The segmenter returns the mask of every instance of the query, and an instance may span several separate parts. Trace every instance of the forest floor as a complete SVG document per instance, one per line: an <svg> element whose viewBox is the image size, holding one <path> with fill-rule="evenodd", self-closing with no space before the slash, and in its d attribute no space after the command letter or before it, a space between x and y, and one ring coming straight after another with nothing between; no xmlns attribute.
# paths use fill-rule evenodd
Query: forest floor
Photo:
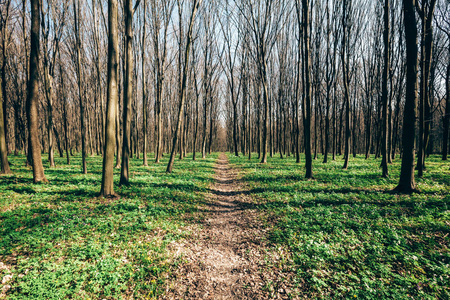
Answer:
<svg viewBox="0 0 450 300"><path fill-rule="evenodd" d="M280 252L270 247L266 237L266 230L259 216L259 212L253 204L249 189L238 178L238 171L230 166L227 156L222 152L215 167L215 181L207 195L207 200L202 209L205 214L204 221L189 230L193 233L189 238L172 244L172 251L183 257L183 264L172 275L172 279L167 288L165 298L170 299L264 299L269 298L290 299L292 284L287 273L281 274L276 266L281 258ZM278 286L275 291L272 286Z"/></svg>
<svg viewBox="0 0 450 300"><path fill-rule="evenodd" d="M33 184L31 170L25 166L26 156L9 156L13 175L0 176L0 299L328 299L450 299L450 166L436 155L427 157L424 178L416 178L420 193L401 195L389 193L398 183L401 160L397 157L389 167L390 178L381 178L380 159L352 157L348 170L342 170L343 159L339 156L323 165L321 154L313 163L314 180L304 179L304 163L297 164L292 156L281 158L277 154L261 165L256 155L251 158L214 153L203 159L192 160L192 155L176 161L173 174L165 173L168 156L159 164L151 162L146 168L136 156L130 160L130 186L114 186L120 197L115 199L99 198L102 164L102 156L88 156L88 174L80 174L81 156L73 156L69 166L64 158L56 157L56 168L50 168L47 160L43 159L46 175L49 180L48 184ZM119 180L120 169L115 169L115 183Z"/></svg>

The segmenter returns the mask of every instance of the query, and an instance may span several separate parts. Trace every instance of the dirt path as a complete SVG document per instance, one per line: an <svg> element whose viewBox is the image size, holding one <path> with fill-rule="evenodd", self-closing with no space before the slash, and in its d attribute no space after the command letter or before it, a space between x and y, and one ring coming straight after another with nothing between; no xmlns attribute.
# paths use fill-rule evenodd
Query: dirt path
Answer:
<svg viewBox="0 0 450 300"><path fill-rule="evenodd" d="M222 152L216 165L216 182L212 188L207 200L208 204L205 208L208 212L205 221L199 226L192 228L193 236L188 240L175 244L174 249L177 253L183 255L185 262L173 275L172 281L166 291L166 299L262 299L270 297L281 298L287 298L286 289L282 285L273 283L283 279L277 272L262 272L267 268L266 264L267 259L277 262L278 256L270 253L266 247L264 239L265 233L258 219L258 214L251 204L247 195L248 193L236 179L237 172L229 166L227 156Z"/></svg>

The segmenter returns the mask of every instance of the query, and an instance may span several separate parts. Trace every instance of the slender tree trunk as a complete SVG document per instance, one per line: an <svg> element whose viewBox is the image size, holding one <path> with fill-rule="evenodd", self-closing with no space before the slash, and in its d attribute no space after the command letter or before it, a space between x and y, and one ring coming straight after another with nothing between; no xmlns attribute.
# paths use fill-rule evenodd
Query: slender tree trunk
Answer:
<svg viewBox="0 0 450 300"><path fill-rule="evenodd" d="M346 57L347 27L347 23L348 19L347 14L347 0L343 0L343 20L342 18L343 26L342 49L341 53L341 57L343 69L344 98L346 114L345 125L346 130L345 131L345 147L344 160L345 158L343 169L347 169L348 167L350 152L350 104L348 83L348 73Z"/></svg>
<svg viewBox="0 0 450 300"><path fill-rule="evenodd" d="M69 134L68 117L67 110L67 106L69 105L67 97L65 97L66 93L64 79L63 71L62 62L60 55L60 52L58 52L59 57L60 75L60 85L62 98L64 99L64 103L62 104L63 108L64 128L64 132L65 146L66 152L67 164L70 165L70 153Z"/></svg>
<svg viewBox="0 0 450 300"><path fill-rule="evenodd" d="M443 118L443 141L442 156L442 160L447 160L448 150L449 135L450 107L450 47L449 49L448 58L449 56L446 74L446 101L445 114Z"/></svg>
<svg viewBox="0 0 450 300"><path fill-rule="evenodd" d="M39 0L31 0L31 32L30 39L31 43L30 48L30 77L28 85L27 110L28 128L29 133L30 151L32 159L33 177L34 183L44 182L48 182L44 174L44 169L42 164L41 151L41 145L39 139L39 132L38 128L39 124L38 110L39 96L39 63L40 43L39 39L40 31L40 5Z"/></svg>
<svg viewBox="0 0 450 300"><path fill-rule="evenodd" d="M431 118L430 97L430 71L433 46L433 33L432 22L436 0L432 0L428 1L423 1L421 11L419 8L419 14L422 20L421 58L421 70L420 93L420 107L419 112L420 116L419 137L419 149L417 166L418 172L418 176L422 178L425 167L425 158L428 144Z"/></svg>
<svg viewBox="0 0 450 300"><path fill-rule="evenodd" d="M208 148L208 154L211 154L212 145L213 135L213 121L214 123L213 116L213 101L211 93L210 96L210 111L209 109L210 115L209 119L210 123L209 139Z"/></svg>
<svg viewBox="0 0 450 300"><path fill-rule="evenodd" d="M196 100L195 107L195 115L194 134L194 138L192 146L193 146L193 158L194 162L196 159L197 143L198 139L199 119L199 104L200 92L197 83L197 73L195 68L196 58L195 51L195 47L193 47L193 53L194 65L192 69L193 77L193 81L195 93L195 102Z"/></svg>
<svg viewBox="0 0 450 300"><path fill-rule="evenodd" d="M12 173L10 169L8 160L7 155L7 148L5 134L4 120L3 99L3 92L1 88L0 90L0 155L1 171L0 169L1 174L10 174ZM4 64L1 68L3 69ZM5 63L4 61L3 64Z"/></svg>
<svg viewBox="0 0 450 300"><path fill-rule="evenodd" d="M76 41L75 45L76 57L76 67L78 88L80 111L81 134L82 154L82 173L87 175L86 154L86 134L85 115L82 86L81 54L80 51L81 46L79 22L80 14L80 5L79 0L74 0L73 4L74 8L75 28Z"/></svg>
<svg viewBox="0 0 450 300"><path fill-rule="evenodd" d="M233 109L233 135L234 153L237 158L239 156L238 145L238 132L237 134L238 128L237 130L238 124L238 118L237 103L238 102L233 99L232 101ZM233 91L229 91L232 93L233 93Z"/></svg>
<svg viewBox="0 0 450 300"><path fill-rule="evenodd" d="M119 57L118 34L118 0L108 0L108 55L107 78L107 103L105 135L102 182L100 195L104 197L111 197L115 196L113 180L114 164L114 157L116 136L116 110L118 107L118 73Z"/></svg>
<svg viewBox="0 0 450 300"><path fill-rule="evenodd" d="M264 110L264 114L262 139L262 154L261 163L263 164L267 163L268 140L269 120L269 100L267 80L267 67L266 62L264 59L264 51L260 50L261 54L260 60L261 76L263 92ZM262 48L262 46L259 47Z"/></svg>
<svg viewBox="0 0 450 300"><path fill-rule="evenodd" d="M403 152L399 184L394 191L405 193L411 193L415 190L414 169L415 147L415 132L417 109L417 74L418 62L417 39L417 25L414 7L415 0L403 0L405 36L406 46L406 63L407 67L406 82L406 97L404 110L403 131L402 141L403 143Z"/></svg>
<svg viewBox="0 0 450 300"><path fill-rule="evenodd" d="M116 131L115 129L116 141L116 151L115 149L116 157L116 162L115 167L116 169L120 169L121 165L121 156L120 137L120 120L119 116L120 112L120 108L119 101L117 101L116 106L115 112L116 114L115 119L116 119L115 123ZM120 80L118 76L118 84L119 85ZM119 91L117 95L120 95ZM120 64L119 61L118 64Z"/></svg>
<svg viewBox="0 0 450 300"><path fill-rule="evenodd" d="M325 64L326 70L326 95L325 130L325 135L324 140L325 138L324 156L323 163L328 163L329 140L329 132L330 122L329 118L330 106L331 98L330 100L331 84L331 79L329 67L330 59L330 34L331 30L330 26L329 5L329 1L327 0L326 5L326 20L327 24L326 43L327 50L326 51L326 60Z"/></svg>
<svg viewBox="0 0 450 300"><path fill-rule="evenodd" d="M148 128L147 130L148 122L148 105L147 88L146 83L145 52L146 48L145 47L146 39L145 41L146 33L146 6L147 8L146 0L144 0L143 5L143 22L142 29L143 27L142 34L142 85L143 107L143 164L144 166L148 166L147 154L148 142Z"/></svg>
<svg viewBox="0 0 450 300"><path fill-rule="evenodd" d="M299 112L300 100L300 92L301 72L302 64L301 62L302 52L299 44L298 54L297 71L297 75L295 97L295 101L294 116L295 118L294 123L294 127L295 136L294 134L295 144L295 149L296 163L300 163L300 116ZM287 120L285 119L285 126L284 130L286 131L286 124ZM299 23L299 30L303 30L302 28ZM301 40L302 33L300 33L300 38ZM299 9L298 11L297 13L299 13ZM300 16L297 17L300 18ZM286 138L285 141L286 144Z"/></svg>
<svg viewBox="0 0 450 300"><path fill-rule="evenodd" d="M7 107L8 103L7 99L6 86L7 82L6 75L7 53L8 43L7 39L9 39L8 34L8 26L9 12L11 1L9 0L7 2L1 4L6 6L6 16L3 16L1 21L3 22L1 30L2 38L2 43L1 66L1 75L0 82L2 97L0 100L2 101L1 107L2 106L3 123L2 125L4 133L5 143L5 148L8 153L8 143L9 145L8 136L8 124ZM3 8L1 12L3 15Z"/></svg>
<svg viewBox="0 0 450 300"><path fill-rule="evenodd" d="M387 178L388 176L388 160L387 155L389 155L388 146L388 115L387 117L388 109L388 79L390 64L389 66L390 61L389 54L390 49L389 40L389 11L390 9L389 0L385 0L384 7L384 32L383 36L384 44L384 63L382 89L382 152L382 164L381 162L382 170L382 177Z"/></svg>
<svg viewBox="0 0 450 300"><path fill-rule="evenodd" d="M303 6L303 11L302 15L303 21L303 31L304 65L304 87L305 91L304 102L304 111L303 116L304 134L305 156L305 165L306 169L305 178L313 178L312 169L311 137L311 93L310 70L310 65L309 40L310 28L309 9L310 7L309 0L302 0ZM298 9L298 14L300 11Z"/></svg>
<svg viewBox="0 0 450 300"><path fill-rule="evenodd" d="M125 64L123 80L124 80L123 107L123 123L122 146L122 161L121 168L120 185L129 185L129 164L131 144L131 118L132 106L131 108L133 94L132 85L133 59L132 47L133 37L132 29L133 13L132 0L125 0L124 4L125 22Z"/></svg>

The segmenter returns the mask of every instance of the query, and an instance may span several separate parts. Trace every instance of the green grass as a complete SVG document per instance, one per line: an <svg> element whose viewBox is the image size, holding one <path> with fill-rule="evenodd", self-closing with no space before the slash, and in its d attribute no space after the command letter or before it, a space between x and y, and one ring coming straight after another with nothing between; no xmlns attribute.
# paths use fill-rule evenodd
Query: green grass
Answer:
<svg viewBox="0 0 450 300"><path fill-rule="evenodd" d="M283 160L277 157L269 158L267 164L261 166L256 158L250 160L229 155L230 162L240 169L242 180L249 186L255 206L263 212L263 220L269 231L268 240L275 245L287 248L289 254L281 267L285 272L295 272L296 297L315 299L450 299L450 207L450 166L448 162L442 162L438 156L427 158L427 169L423 179L417 179L418 188L423 192L410 196L387 193L398 184L400 159L396 159L390 168L390 179L381 178L380 160L370 159L365 161L363 157L351 158L349 170L342 170L343 159L323 164L320 157L312 163L315 180L304 180L304 161L299 166L292 157Z"/></svg>
<svg viewBox="0 0 450 300"><path fill-rule="evenodd" d="M173 174L165 174L168 157L164 158L161 164L150 163L150 167L142 167L142 160L132 159L130 169L131 185L120 187L116 185L115 190L122 197L113 200L97 198L100 189L102 157L88 157L88 175L81 175L80 157L73 157L70 166L65 165L65 158L56 158L57 167L50 169L44 158L44 165L49 184L33 184L31 170L25 167L25 156L9 157L14 175L0 177L0 260L7 268L0 267L0 293L3 287L1 279L12 274L12 278L7 284L11 286L7 295L8 299L90 299L154 298L161 294L164 281L170 271L179 261L171 256L167 249L168 243L190 234L184 226L191 222L197 222L201 216L193 216L204 200L204 193L213 181L215 154L204 160L200 159L195 162L189 157L181 161L176 160ZM117 185L120 170L115 170L115 181Z"/></svg>

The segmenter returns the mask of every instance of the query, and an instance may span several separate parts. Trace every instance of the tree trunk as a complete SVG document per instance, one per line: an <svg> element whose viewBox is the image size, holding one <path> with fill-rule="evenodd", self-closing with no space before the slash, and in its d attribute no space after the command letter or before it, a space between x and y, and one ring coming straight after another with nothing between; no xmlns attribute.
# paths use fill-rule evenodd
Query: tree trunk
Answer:
<svg viewBox="0 0 450 300"><path fill-rule="evenodd" d="M132 86L133 57L132 50L132 41L133 37L132 30L133 10L131 0L127 0L124 2L125 24L125 65L123 78L124 82L123 101L123 122L122 145L122 161L121 168L120 185L129 185L129 164L131 140L131 105L133 95Z"/></svg>
<svg viewBox="0 0 450 300"><path fill-rule="evenodd" d="M346 51L347 33L347 20L348 22L347 13L347 1L343 0L343 20L342 18L343 26L343 31L342 44L341 57L343 69L343 74L344 96L344 100L346 113L345 126L345 138L344 160L345 158L343 169L348 169L350 146L350 104L348 83L349 85L348 78L348 73L346 57L347 53Z"/></svg>
<svg viewBox="0 0 450 300"><path fill-rule="evenodd" d="M263 90L264 112L263 128L262 139L262 154L261 163L263 164L267 163L268 140L269 120L269 98L268 94L267 73L267 68L266 63L264 59L264 51L260 49L261 55L260 53L260 58L261 78ZM262 48L262 46L259 47Z"/></svg>
<svg viewBox="0 0 450 300"><path fill-rule="evenodd" d="M233 135L234 153L237 158L239 156L237 135L238 135L237 131L238 121L237 100L236 102L233 98L232 102L233 108ZM233 93L233 91L231 91L229 92Z"/></svg>
<svg viewBox="0 0 450 300"><path fill-rule="evenodd" d="M431 111L429 100L430 96L429 80L430 76L430 70L433 46L433 31L432 24L435 4L437 0L432 0L428 1L423 1L422 5L422 9L418 9L419 15L421 17L422 25L421 54L421 70L420 93L420 107L419 112L420 116L419 133L419 149L417 166L419 178L423 176L423 171L425 168L425 159L429 138Z"/></svg>
<svg viewBox="0 0 450 300"><path fill-rule="evenodd" d="M4 114L3 105L4 105L3 100L3 92L1 88L0 90L0 155L1 171L0 169L1 174L10 174L12 173L10 169L8 160L7 155L7 148L5 134L4 118L5 118ZM5 62L3 62L3 63L2 70L3 68Z"/></svg>
<svg viewBox="0 0 450 300"><path fill-rule="evenodd" d="M145 56L145 52L146 20L146 0L144 0L143 5L143 22L142 29L143 27L142 34L142 83L143 105L143 161L143 165L148 166L147 156L148 140L148 128L147 130L148 122L148 102L146 82Z"/></svg>
<svg viewBox="0 0 450 300"><path fill-rule="evenodd" d="M67 106L69 105L67 97L65 97L66 93L64 81L64 76L61 57L60 54L60 50L58 53L59 57L60 77L60 86L62 99L64 99L64 103L62 104L63 108L64 128L64 132L65 146L66 152L67 164L70 165L70 157L69 150L70 146L69 141L69 132L68 121Z"/></svg>
<svg viewBox="0 0 450 300"><path fill-rule="evenodd" d="M324 156L323 163L328 163L329 139L329 135L330 119L329 121L330 104L331 78L329 69L330 57L330 30L331 32L330 26L329 5L329 1L327 0L326 5L326 20L327 24L326 43L327 50L326 51L326 63L325 61L326 69L326 101L325 124L325 133L324 140L325 138Z"/></svg>
<svg viewBox="0 0 450 300"><path fill-rule="evenodd" d="M313 178L312 169L311 137L311 93L310 70L309 36L310 32L309 5L310 7L309 0L302 0L303 8L302 16L303 22L302 21L303 29L303 42L304 56L303 61L304 71L303 69L304 77L304 88L305 92L304 99L303 119L304 131L305 160L305 168L306 166L305 178ZM297 9L299 15L301 10Z"/></svg>
<svg viewBox="0 0 450 300"><path fill-rule="evenodd" d="M412 193L415 189L414 171L415 145L415 130L417 110L417 74L418 62L417 39L417 25L414 7L415 0L403 0L404 18L406 49L406 63L407 67L406 82L406 94L404 111L403 130L402 143L403 141L403 152L399 185L393 190L402 193Z"/></svg>
<svg viewBox="0 0 450 300"><path fill-rule="evenodd" d="M446 74L446 101L445 114L443 118L443 122L444 126L443 131L443 141L442 156L442 160L447 160L448 150L449 135L450 107L450 60L449 58L448 62ZM450 47L448 57L450 58Z"/></svg>
<svg viewBox="0 0 450 300"><path fill-rule="evenodd" d="M82 173L87 175L86 154L86 134L85 117L83 96L82 85L81 57L80 49L81 47L80 33L79 31L80 5L79 0L74 0L73 4L74 8L74 17L76 41L75 45L76 57L76 68L78 89L79 97L80 113L81 133L82 155Z"/></svg>
<svg viewBox="0 0 450 300"><path fill-rule="evenodd" d="M384 7L384 31L383 35L384 45L384 63L382 89L382 150L381 148L382 156L382 177L387 178L388 176L388 160L387 155L389 155L388 146L388 115L387 117L388 109L388 87L389 65L390 61L389 54L390 49L389 42L389 11L390 9L389 0L385 0Z"/></svg>
<svg viewBox="0 0 450 300"><path fill-rule="evenodd" d="M118 34L118 0L108 0L108 26L109 30L108 35L108 54L107 77L107 99L105 136L103 164L102 183L100 195L104 197L111 197L116 195L113 188L114 157L116 137L116 110L118 107L118 73L119 57Z"/></svg>
<svg viewBox="0 0 450 300"><path fill-rule="evenodd" d="M32 160L33 178L34 183L44 182L48 182L45 176L41 155L41 147L39 139L39 131L38 127L39 123L38 111L39 97L39 63L40 43L39 39L40 31L40 5L39 0L31 0L31 27L30 42L31 40L30 49L30 69L29 67L30 77L28 85L27 109L28 129L29 133L30 151Z"/></svg>

